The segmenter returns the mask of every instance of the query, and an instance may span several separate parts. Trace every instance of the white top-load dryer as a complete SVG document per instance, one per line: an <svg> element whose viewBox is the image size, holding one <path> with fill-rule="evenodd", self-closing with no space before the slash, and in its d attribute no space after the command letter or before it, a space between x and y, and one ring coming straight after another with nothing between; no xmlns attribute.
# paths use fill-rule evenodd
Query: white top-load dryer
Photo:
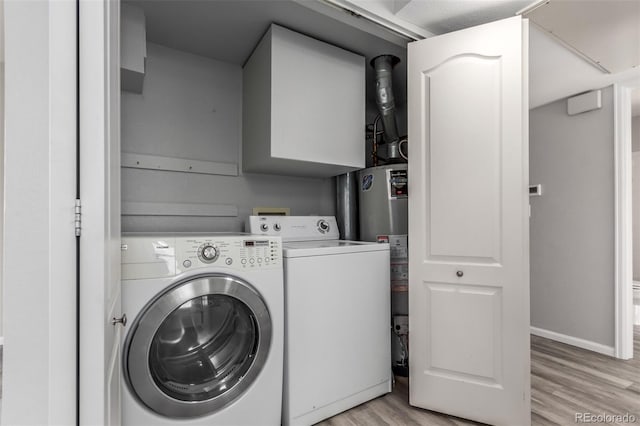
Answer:
<svg viewBox="0 0 640 426"><path fill-rule="evenodd" d="M302 216L251 216L248 227L253 234L282 236L285 279L285 362L283 396L283 424L310 425L391 391L389 253L388 244L339 240L338 226L334 217Z"/></svg>

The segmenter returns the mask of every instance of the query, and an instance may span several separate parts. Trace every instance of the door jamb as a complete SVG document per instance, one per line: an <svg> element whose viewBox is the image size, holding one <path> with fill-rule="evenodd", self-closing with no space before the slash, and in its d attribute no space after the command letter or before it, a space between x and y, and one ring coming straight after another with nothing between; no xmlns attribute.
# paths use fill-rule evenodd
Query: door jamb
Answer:
<svg viewBox="0 0 640 426"><path fill-rule="evenodd" d="M630 94L633 89L640 88L640 79L636 78L614 84L614 158L615 202L614 213L615 255L615 333L614 354L617 359L633 359L633 312L632 305L633 301L632 284L632 217L631 210L632 206L631 177L632 158L631 135L631 103Z"/></svg>

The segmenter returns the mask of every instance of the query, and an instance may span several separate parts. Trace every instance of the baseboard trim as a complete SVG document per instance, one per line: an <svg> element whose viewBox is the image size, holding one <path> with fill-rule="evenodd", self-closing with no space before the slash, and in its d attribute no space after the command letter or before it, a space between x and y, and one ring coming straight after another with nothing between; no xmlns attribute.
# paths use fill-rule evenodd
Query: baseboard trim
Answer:
<svg viewBox="0 0 640 426"><path fill-rule="evenodd" d="M530 329L531 334L549 339L581 348L613 357L615 356L615 350L613 346L608 346L591 341L547 330L532 326Z"/></svg>

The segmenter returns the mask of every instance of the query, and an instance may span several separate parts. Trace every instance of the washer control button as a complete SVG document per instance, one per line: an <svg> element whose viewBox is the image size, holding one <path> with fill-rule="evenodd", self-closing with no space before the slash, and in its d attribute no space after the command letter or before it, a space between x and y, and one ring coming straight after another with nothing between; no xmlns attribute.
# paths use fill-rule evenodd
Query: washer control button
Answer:
<svg viewBox="0 0 640 426"><path fill-rule="evenodd" d="M273 226L275 231L281 231L281 225L279 223L275 223Z"/></svg>
<svg viewBox="0 0 640 426"><path fill-rule="evenodd" d="M264 232L268 231L269 228L267 224L265 223L264 223L260 225L260 230Z"/></svg>
<svg viewBox="0 0 640 426"><path fill-rule="evenodd" d="M225 262L227 265L231 265L233 263L233 259L231 258L227 258L226 257Z"/></svg>
<svg viewBox="0 0 640 426"><path fill-rule="evenodd" d="M186 269L187 268L191 267L192 263L191 261L187 259L188 260L184 260L183 265Z"/></svg>
<svg viewBox="0 0 640 426"><path fill-rule="evenodd" d="M266 263L270 262L270 258L269 257L265 257L265 262L268 262Z"/></svg>
<svg viewBox="0 0 640 426"><path fill-rule="evenodd" d="M249 261L251 264L255 263L255 259L254 258L250 258Z"/></svg>
<svg viewBox="0 0 640 426"><path fill-rule="evenodd" d="M258 263L262 263L262 258L260 257L258 257L257 260Z"/></svg>
<svg viewBox="0 0 640 426"><path fill-rule="evenodd" d="M242 258L244 259L241 259L241 262L243 265L247 263L247 259L246 258Z"/></svg>

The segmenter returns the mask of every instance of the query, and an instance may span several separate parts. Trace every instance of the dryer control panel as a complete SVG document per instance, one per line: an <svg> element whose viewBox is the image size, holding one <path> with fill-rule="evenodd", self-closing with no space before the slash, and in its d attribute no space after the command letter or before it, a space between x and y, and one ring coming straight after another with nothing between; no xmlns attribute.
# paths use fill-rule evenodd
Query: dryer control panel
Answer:
<svg viewBox="0 0 640 426"><path fill-rule="evenodd" d="M304 241L327 240L335 240L339 239L339 232L335 216L250 216L248 222L246 229L254 234L263 235L274 235L281 236L284 241Z"/></svg>

